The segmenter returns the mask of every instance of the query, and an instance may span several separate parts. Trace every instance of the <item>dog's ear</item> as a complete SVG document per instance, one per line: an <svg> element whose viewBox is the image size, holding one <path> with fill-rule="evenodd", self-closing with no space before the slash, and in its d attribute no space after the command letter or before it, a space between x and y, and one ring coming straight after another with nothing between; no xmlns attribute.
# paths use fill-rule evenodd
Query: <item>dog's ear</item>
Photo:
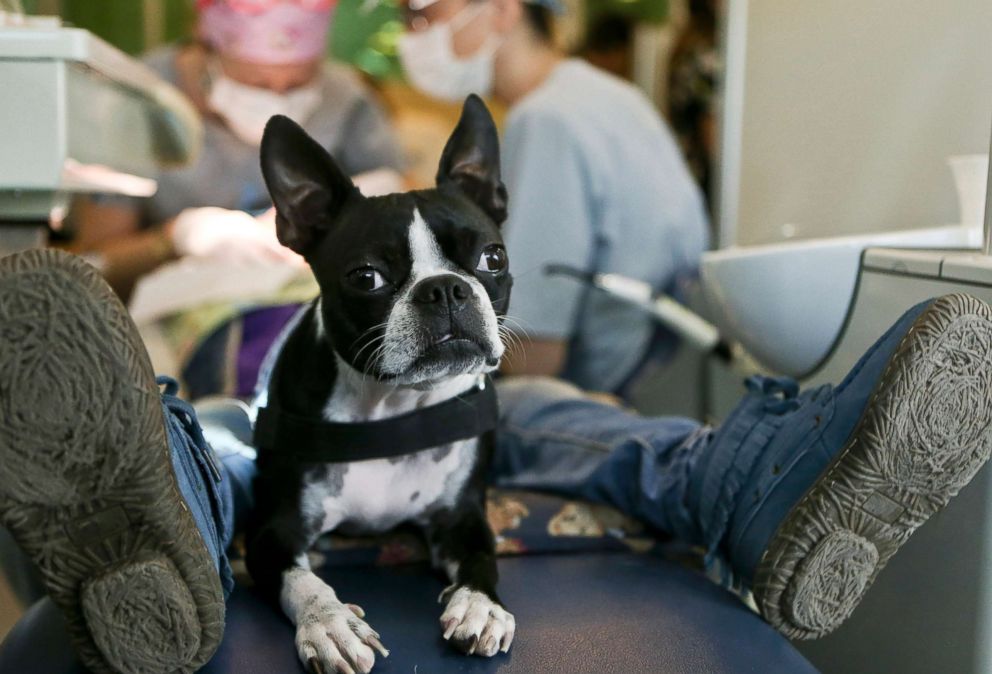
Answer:
<svg viewBox="0 0 992 674"><path fill-rule="evenodd" d="M282 244L303 256L329 228L334 218L347 199L362 197L350 179L341 171L327 151L307 134L300 126L287 117L278 114L269 120L265 128L261 144L261 169L276 210L277 237Z"/></svg>
<svg viewBox="0 0 992 674"><path fill-rule="evenodd" d="M448 141L443 152L436 180L439 187L451 183L457 185L461 191L484 210L497 224L501 224L507 217L507 191L500 178L499 141L495 123L482 100L473 94L466 99L459 122Z"/></svg>

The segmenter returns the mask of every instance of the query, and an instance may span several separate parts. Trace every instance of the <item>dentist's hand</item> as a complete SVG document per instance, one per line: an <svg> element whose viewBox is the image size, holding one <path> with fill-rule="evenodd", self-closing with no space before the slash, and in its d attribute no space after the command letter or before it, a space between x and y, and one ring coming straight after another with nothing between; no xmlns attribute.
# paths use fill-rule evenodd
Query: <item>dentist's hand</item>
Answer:
<svg viewBox="0 0 992 674"><path fill-rule="evenodd" d="M181 256L209 257L220 260L246 262L280 261L301 264L303 260L297 254L281 245L277 239L273 220L263 216L257 219L241 211L210 207L184 209L170 224L167 229L171 236L176 252Z"/></svg>

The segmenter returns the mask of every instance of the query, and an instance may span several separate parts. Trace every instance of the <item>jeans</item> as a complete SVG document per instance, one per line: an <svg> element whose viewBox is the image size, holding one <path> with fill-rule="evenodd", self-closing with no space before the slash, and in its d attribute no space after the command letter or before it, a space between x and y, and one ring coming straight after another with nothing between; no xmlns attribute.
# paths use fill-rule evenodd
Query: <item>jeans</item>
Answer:
<svg viewBox="0 0 992 674"><path fill-rule="evenodd" d="M200 402L196 406L197 415L205 437L217 456L223 479L217 484L225 499L233 505L222 513L226 520L221 528L227 539L219 541L220 549L226 549L236 533L244 530L245 520L253 505L252 485L257 472L255 449L251 446L252 436L252 425L247 406L238 401L215 399Z"/></svg>
<svg viewBox="0 0 992 674"><path fill-rule="evenodd" d="M520 377L501 381L498 385L501 415L491 479L494 486L555 492L569 497L605 503L688 544L703 543L696 519L686 506L691 472L700 454L698 448L710 438L711 430L692 419L672 417L644 417L626 409L597 401L567 382L548 378Z"/></svg>

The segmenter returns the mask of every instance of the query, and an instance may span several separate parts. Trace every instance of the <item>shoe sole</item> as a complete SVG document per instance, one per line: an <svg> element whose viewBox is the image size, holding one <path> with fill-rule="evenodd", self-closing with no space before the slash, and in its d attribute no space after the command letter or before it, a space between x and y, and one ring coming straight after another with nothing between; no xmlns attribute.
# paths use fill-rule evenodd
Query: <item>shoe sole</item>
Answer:
<svg viewBox="0 0 992 674"><path fill-rule="evenodd" d="M0 259L0 482L0 520L37 565L49 594L65 615L69 633L84 664L95 672L192 672L207 662L221 639L224 622L224 597L213 559L180 492L173 470L159 391L147 353L127 311L93 267L76 257L52 250L34 250Z"/></svg>
<svg viewBox="0 0 992 674"><path fill-rule="evenodd" d="M780 525L757 567L753 589L754 598L765 619L789 638L812 639L829 633L848 618L880 571L912 533L967 485L989 458L992 445L992 310L986 303L966 295L950 295L937 299L918 317L893 354L847 444Z"/></svg>

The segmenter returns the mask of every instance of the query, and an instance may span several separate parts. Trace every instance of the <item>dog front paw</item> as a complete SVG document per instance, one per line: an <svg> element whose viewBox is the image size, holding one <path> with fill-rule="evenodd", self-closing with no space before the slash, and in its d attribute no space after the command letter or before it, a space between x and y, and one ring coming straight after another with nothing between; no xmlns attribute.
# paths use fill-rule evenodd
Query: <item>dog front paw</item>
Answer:
<svg viewBox="0 0 992 674"><path fill-rule="evenodd" d="M377 633L363 620L364 612L357 606L338 602L315 606L305 612L297 624L296 645L300 659L311 674L369 674L375 662L375 651L387 658L389 652L382 644Z"/></svg>
<svg viewBox="0 0 992 674"><path fill-rule="evenodd" d="M464 586L456 588L452 585L442 595L442 600L447 596L447 606L440 620L443 631L443 637L464 653L490 657L499 651L507 652L513 640L515 631L515 617L485 594Z"/></svg>

